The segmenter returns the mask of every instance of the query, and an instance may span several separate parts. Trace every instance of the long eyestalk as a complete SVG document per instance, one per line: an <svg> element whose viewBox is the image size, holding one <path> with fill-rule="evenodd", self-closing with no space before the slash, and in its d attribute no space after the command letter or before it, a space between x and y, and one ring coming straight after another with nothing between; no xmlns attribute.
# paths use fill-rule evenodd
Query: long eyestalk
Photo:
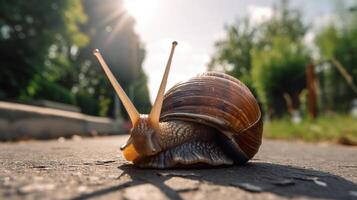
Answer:
<svg viewBox="0 0 357 200"><path fill-rule="evenodd" d="M159 90L155 101L152 109L149 115L149 119L151 123L154 127L158 127L159 125L159 120L162 106L164 94L166 86L170 68L174 51L177 44L177 43L175 40L172 44L172 46L170 54L165 70Z"/></svg>
<svg viewBox="0 0 357 200"><path fill-rule="evenodd" d="M110 70L108 66L101 55L98 49L97 48L94 52L94 54L97 58L101 65L104 71L115 90L123 104L125 108L128 113L131 120L133 126L135 126L136 122L138 121L140 116L138 111L137 111L135 107L128 97L125 92L117 81L114 76Z"/></svg>

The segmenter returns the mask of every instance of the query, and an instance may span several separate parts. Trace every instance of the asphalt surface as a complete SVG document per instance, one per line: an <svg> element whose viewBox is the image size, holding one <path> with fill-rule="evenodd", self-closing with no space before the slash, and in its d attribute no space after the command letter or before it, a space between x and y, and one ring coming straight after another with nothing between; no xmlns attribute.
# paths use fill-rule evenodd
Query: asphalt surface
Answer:
<svg viewBox="0 0 357 200"><path fill-rule="evenodd" d="M204 169L166 170L151 170L137 169L123 159L119 147L125 140L127 136L118 136L114 137L86 138L76 137L70 140L34 141L11 143L0 143L0 199L320 199L357 199L357 148L326 144L312 144L265 140L257 156L248 165Z"/></svg>

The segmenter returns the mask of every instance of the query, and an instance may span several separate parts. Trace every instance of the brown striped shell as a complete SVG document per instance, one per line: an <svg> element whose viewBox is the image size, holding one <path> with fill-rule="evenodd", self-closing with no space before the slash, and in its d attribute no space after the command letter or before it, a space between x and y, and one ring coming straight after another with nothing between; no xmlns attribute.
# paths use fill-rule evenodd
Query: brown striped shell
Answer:
<svg viewBox="0 0 357 200"><path fill-rule="evenodd" d="M261 116L261 111L255 98L248 88L241 82L233 77L222 73L214 72L207 72L190 79L188 81L180 83L171 88L165 95L161 114L160 121L168 121L173 119L177 119L191 121L208 125L217 129L232 143L233 147L231 150L235 152L235 160L239 163L244 163L254 156L257 152L261 144L263 127Z"/></svg>

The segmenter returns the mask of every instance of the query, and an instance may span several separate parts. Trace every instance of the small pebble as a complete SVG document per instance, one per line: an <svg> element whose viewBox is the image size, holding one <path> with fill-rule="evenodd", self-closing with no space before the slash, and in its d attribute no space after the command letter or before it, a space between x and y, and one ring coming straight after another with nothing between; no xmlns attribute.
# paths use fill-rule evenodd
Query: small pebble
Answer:
<svg viewBox="0 0 357 200"><path fill-rule="evenodd" d="M315 184L323 187L327 187L328 186L327 183L324 182L320 180L319 179L318 177L314 177L298 176L293 176L292 178L294 179L306 181L311 181L315 183Z"/></svg>
<svg viewBox="0 0 357 200"><path fill-rule="evenodd" d="M34 176L33 179L35 181L40 181L44 180L44 177L40 176Z"/></svg>
<svg viewBox="0 0 357 200"><path fill-rule="evenodd" d="M232 182L234 183L230 183L230 185L235 186L237 186L242 189L250 192L263 192L263 189L259 186L254 185L249 183L240 183Z"/></svg>
<svg viewBox="0 0 357 200"><path fill-rule="evenodd" d="M33 166L33 168L38 169L51 169L47 166L43 165L39 165L37 166Z"/></svg>
<svg viewBox="0 0 357 200"><path fill-rule="evenodd" d="M81 192L85 192L89 189L85 186L79 186L77 189L78 192L83 193Z"/></svg>
<svg viewBox="0 0 357 200"><path fill-rule="evenodd" d="M89 176L88 178L87 176L88 184L89 185L100 185L104 182L103 181L99 179L101 178L95 176Z"/></svg>
<svg viewBox="0 0 357 200"><path fill-rule="evenodd" d="M71 139L75 141L79 141L82 140L82 137L78 135L73 135Z"/></svg>
<svg viewBox="0 0 357 200"><path fill-rule="evenodd" d="M82 173L80 172L75 172L71 173L71 176L78 176L78 177L82 176Z"/></svg>
<svg viewBox="0 0 357 200"><path fill-rule="evenodd" d="M116 162L117 161L111 160L106 160L102 161L96 161L95 164L98 165L103 165Z"/></svg>
<svg viewBox="0 0 357 200"><path fill-rule="evenodd" d="M1 180L2 185L6 187L7 187L11 185L11 178L9 177L2 177Z"/></svg>
<svg viewBox="0 0 357 200"><path fill-rule="evenodd" d="M65 141L66 139L64 137L60 137L56 140L60 143L66 142Z"/></svg>
<svg viewBox="0 0 357 200"><path fill-rule="evenodd" d="M349 195L355 197L357 197L357 191L349 191Z"/></svg>
<svg viewBox="0 0 357 200"><path fill-rule="evenodd" d="M98 181L99 179L100 178L95 176L92 176L88 177L88 180L91 181Z"/></svg>
<svg viewBox="0 0 357 200"><path fill-rule="evenodd" d="M31 184L20 187L19 190L18 190L20 194L27 194L35 192L40 192L52 190L56 187L55 186L54 184L33 183L35 184Z"/></svg>
<svg viewBox="0 0 357 200"><path fill-rule="evenodd" d="M271 181L271 183L277 186L286 186L295 185L295 182L293 180L287 179L283 179L281 180L277 180Z"/></svg>
<svg viewBox="0 0 357 200"><path fill-rule="evenodd" d="M201 175L200 174L185 172L158 172L157 175L160 176L166 177L169 176L186 177L201 177Z"/></svg>
<svg viewBox="0 0 357 200"><path fill-rule="evenodd" d="M119 176L117 175L109 175L108 178L113 179L119 179Z"/></svg>
<svg viewBox="0 0 357 200"><path fill-rule="evenodd" d="M88 162L84 162L83 165L93 165L93 163Z"/></svg>
<svg viewBox="0 0 357 200"><path fill-rule="evenodd" d="M317 185L324 187L327 187L327 183L324 182L317 179L314 179L313 182Z"/></svg>

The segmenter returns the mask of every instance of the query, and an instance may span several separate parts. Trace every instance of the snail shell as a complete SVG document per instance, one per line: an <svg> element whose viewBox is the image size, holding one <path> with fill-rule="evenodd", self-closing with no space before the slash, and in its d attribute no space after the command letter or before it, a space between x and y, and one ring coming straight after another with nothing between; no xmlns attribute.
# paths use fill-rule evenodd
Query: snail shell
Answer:
<svg viewBox="0 0 357 200"><path fill-rule="evenodd" d="M226 150L231 157L233 157L235 162L242 164L246 162L256 154L261 144L263 127L260 109L256 100L251 92L243 83L231 76L222 73L214 72L207 72L190 79L190 80L177 84L166 93L164 99L160 118L160 122L165 122L173 120L177 120L188 121L203 124L214 128L218 130L220 134Z"/></svg>

